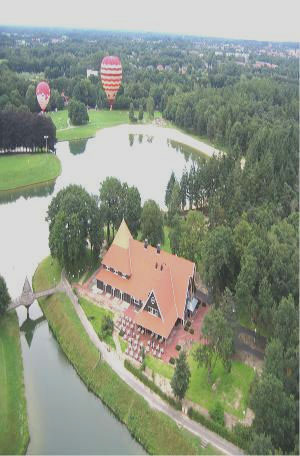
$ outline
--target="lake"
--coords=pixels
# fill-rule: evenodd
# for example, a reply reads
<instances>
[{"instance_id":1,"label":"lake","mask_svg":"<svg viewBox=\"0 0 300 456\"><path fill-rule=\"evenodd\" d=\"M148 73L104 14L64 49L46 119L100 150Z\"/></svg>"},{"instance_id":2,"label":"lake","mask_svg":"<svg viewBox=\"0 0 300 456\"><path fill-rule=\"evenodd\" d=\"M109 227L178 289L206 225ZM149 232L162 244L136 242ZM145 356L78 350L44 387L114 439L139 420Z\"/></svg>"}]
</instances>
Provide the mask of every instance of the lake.
<instances>
[{"instance_id":1,"label":"lake","mask_svg":"<svg viewBox=\"0 0 300 456\"><path fill-rule=\"evenodd\" d=\"M0 192L0 273L5 277L12 299L20 295L26 274L30 281L39 262L49 254L48 241L48 225L45 220L47 209L52 198L59 190L70 184L82 185L88 192L98 194L100 183L108 176L114 176L131 186L135 185L139 189L143 203L146 199L154 199L163 209L165 191L171 172L180 178L184 167L189 168L193 160L197 160L199 156L192 145L184 144L184 135L177 141L170 139L167 133L160 128L139 128L135 130L131 127L125 125L102 130L93 138L70 143L62 142L57 144L57 154L62 164L62 172L55 182L36 186L18 191ZM30 309L30 319L26 319L26 308L18 308L20 326L30 433L31 439L27 454L143 454L143 449L131 436L128 431L93 394L89 392L69 363L49 329L37 302ZM187 144L190 137L186 137Z\"/></svg>"}]
</instances>

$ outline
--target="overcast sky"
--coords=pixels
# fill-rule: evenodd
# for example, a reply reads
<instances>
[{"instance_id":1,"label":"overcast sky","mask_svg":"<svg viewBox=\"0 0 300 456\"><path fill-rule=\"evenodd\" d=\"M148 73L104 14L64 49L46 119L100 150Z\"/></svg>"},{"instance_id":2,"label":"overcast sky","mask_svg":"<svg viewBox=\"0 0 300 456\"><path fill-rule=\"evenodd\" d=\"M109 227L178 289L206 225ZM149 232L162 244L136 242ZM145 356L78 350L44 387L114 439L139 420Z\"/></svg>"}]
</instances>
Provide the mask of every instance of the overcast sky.
<instances>
[{"instance_id":1,"label":"overcast sky","mask_svg":"<svg viewBox=\"0 0 300 456\"><path fill-rule=\"evenodd\" d=\"M123 30L136 30L209 36L277 41L299 41L299 33L300 1L294 0L96 0L47 0L1 0L0 25L8 25L63 26L81 28L114 29Z\"/></svg>"}]
</instances>

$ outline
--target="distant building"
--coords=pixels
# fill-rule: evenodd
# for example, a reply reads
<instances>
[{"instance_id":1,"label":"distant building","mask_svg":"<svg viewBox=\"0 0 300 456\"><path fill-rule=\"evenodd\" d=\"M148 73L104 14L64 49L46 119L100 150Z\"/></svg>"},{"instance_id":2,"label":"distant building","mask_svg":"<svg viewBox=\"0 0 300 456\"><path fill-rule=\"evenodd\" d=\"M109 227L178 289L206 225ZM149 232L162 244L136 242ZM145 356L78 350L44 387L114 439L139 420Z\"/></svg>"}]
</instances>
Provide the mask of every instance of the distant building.
<instances>
[{"instance_id":1,"label":"distant building","mask_svg":"<svg viewBox=\"0 0 300 456\"><path fill-rule=\"evenodd\" d=\"M255 68L261 68L266 67L264 68L274 69L278 67L278 65L269 63L270 62L256 61L256 63L254 65Z\"/></svg>"},{"instance_id":2,"label":"distant building","mask_svg":"<svg viewBox=\"0 0 300 456\"><path fill-rule=\"evenodd\" d=\"M157 68L158 71L164 71L164 69L163 65L159 64L158 64L156 68Z\"/></svg>"},{"instance_id":3,"label":"distant building","mask_svg":"<svg viewBox=\"0 0 300 456\"><path fill-rule=\"evenodd\" d=\"M87 69L87 78L91 76L92 75L98 77L99 73L99 71L95 70Z\"/></svg>"}]
</instances>

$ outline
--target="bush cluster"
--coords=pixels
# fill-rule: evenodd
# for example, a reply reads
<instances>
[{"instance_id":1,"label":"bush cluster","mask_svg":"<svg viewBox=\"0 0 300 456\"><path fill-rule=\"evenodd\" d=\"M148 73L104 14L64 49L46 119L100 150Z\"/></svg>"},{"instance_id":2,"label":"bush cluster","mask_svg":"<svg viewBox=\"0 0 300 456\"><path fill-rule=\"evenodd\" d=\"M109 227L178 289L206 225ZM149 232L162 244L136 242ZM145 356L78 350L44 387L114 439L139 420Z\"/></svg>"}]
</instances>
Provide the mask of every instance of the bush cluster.
<instances>
[{"instance_id":1,"label":"bush cluster","mask_svg":"<svg viewBox=\"0 0 300 456\"><path fill-rule=\"evenodd\" d=\"M169 363L174 365L175 364L175 360L174 357L170 357L169 362Z\"/></svg>"},{"instance_id":2,"label":"bush cluster","mask_svg":"<svg viewBox=\"0 0 300 456\"><path fill-rule=\"evenodd\" d=\"M157 394L164 400L170 404L171 406L177 410L182 410L182 406L181 402L174 399L163 392L156 384L143 374L141 370L133 366L131 362L125 359L124 364L125 368L128 370L140 380L144 384Z\"/></svg>"},{"instance_id":3,"label":"bush cluster","mask_svg":"<svg viewBox=\"0 0 300 456\"><path fill-rule=\"evenodd\" d=\"M218 434L238 447L247 450L247 442L239 435L229 430L225 427L218 423L209 419L203 415L199 412L190 407L188 410L188 416L193 420L200 423L212 431Z\"/></svg>"},{"instance_id":4,"label":"bush cluster","mask_svg":"<svg viewBox=\"0 0 300 456\"><path fill-rule=\"evenodd\" d=\"M181 346L180 345L176 345L176 350L179 351L181 350Z\"/></svg>"}]
</instances>

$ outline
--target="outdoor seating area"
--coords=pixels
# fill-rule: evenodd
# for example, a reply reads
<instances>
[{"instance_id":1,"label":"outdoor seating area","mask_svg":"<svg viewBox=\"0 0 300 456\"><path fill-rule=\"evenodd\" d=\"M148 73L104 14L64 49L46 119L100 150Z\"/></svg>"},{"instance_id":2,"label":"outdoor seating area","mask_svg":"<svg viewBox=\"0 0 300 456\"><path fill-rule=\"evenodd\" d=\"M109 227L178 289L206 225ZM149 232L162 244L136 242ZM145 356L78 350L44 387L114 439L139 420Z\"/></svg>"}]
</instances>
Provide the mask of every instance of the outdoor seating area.
<instances>
[{"instance_id":1,"label":"outdoor seating area","mask_svg":"<svg viewBox=\"0 0 300 456\"><path fill-rule=\"evenodd\" d=\"M116 322L116 327L124 332L123 339L128 341L128 346L125 352L128 355L132 357L139 362L143 362L143 350L145 354L150 354L160 359L164 353L165 349L164 348L165 343L163 338L153 333L147 333L143 328L139 326L134 322L133 318L127 315L123 315L125 316L120 316Z\"/></svg>"}]
</instances>

